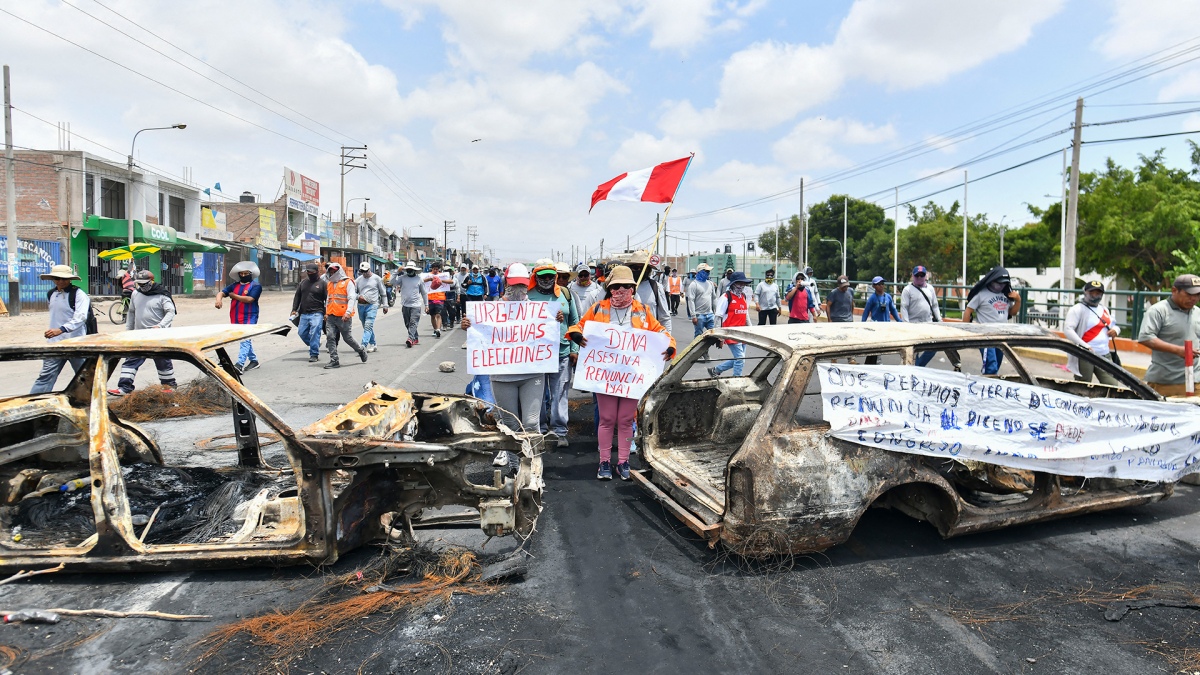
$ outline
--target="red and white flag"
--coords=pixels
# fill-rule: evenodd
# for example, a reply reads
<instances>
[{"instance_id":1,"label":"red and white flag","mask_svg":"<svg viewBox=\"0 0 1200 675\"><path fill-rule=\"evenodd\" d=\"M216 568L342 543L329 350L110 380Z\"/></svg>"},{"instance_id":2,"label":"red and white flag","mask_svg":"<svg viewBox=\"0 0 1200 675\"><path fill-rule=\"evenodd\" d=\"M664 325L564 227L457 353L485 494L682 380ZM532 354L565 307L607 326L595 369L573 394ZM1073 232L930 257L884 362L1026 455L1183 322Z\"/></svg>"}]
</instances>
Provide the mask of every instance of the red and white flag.
<instances>
[{"instance_id":1,"label":"red and white flag","mask_svg":"<svg viewBox=\"0 0 1200 675\"><path fill-rule=\"evenodd\" d=\"M649 168L622 174L598 186L593 195L589 212L600 201L604 200L667 203L673 202L674 196L691 160L691 156L656 165Z\"/></svg>"}]
</instances>

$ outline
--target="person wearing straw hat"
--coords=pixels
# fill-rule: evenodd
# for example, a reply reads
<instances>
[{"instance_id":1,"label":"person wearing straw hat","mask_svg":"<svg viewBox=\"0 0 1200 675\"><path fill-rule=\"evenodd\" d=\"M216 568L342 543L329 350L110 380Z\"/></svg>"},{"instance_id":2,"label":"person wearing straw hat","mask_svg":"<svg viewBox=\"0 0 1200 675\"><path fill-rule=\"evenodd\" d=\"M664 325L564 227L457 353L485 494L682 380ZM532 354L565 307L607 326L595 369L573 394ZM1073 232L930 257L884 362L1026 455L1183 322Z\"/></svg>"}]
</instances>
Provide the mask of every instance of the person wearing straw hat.
<instances>
[{"instance_id":1,"label":"person wearing straw hat","mask_svg":"<svg viewBox=\"0 0 1200 675\"><path fill-rule=\"evenodd\" d=\"M86 334L91 304L87 293L70 282L81 279L69 265L54 265L50 272L40 275L40 279L53 281L55 287L49 297L49 328L44 333L44 337L51 343ZM42 369L34 383L30 395L52 392L59 375L68 361L64 358L52 357L43 360ZM86 361L82 358L69 359L75 373L79 372Z\"/></svg>"},{"instance_id":2,"label":"person wearing straw hat","mask_svg":"<svg viewBox=\"0 0 1200 675\"><path fill-rule=\"evenodd\" d=\"M669 346L662 356L667 360L674 356L676 348L675 341L668 330L660 323L649 309L635 298L634 291L636 280L631 269L625 266L615 266L607 277L605 297L590 308L579 321L568 330L567 337L580 346L586 346L587 342L583 335L585 324L592 321L664 333L669 339ZM629 456L632 443L635 417L639 400L598 393L596 397L599 423L597 434L600 460L597 476L599 480L612 480L612 444L615 435L618 449L617 473L622 480L630 480Z\"/></svg>"},{"instance_id":3,"label":"person wearing straw hat","mask_svg":"<svg viewBox=\"0 0 1200 675\"><path fill-rule=\"evenodd\" d=\"M400 300L403 320L408 330L408 337L405 342L406 347L410 348L419 344L418 331L421 314L428 306L428 302L424 282L418 273L418 268L415 261L410 260L404 265L403 274L398 274L392 283L397 289Z\"/></svg>"},{"instance_id":4,"label":"person wearing straw hat","mask_svg":"<svg viewBox=\"0 0 1200 675\"><path fill-rule=\"evenodd\" d=\"M215 303L216 309L222 309L223 298L227 297L231 298L230 317L230 324L257 324L259 315L259 299L263 289L257 280L260 274L258 265L249 261L243 261L236 264L230 269L229 276L232 282L218 293ZM259 364L250 339L240 341L238 358L235 365L239 372L245 372L258 368Z\"/></svg>"}]
</instances>

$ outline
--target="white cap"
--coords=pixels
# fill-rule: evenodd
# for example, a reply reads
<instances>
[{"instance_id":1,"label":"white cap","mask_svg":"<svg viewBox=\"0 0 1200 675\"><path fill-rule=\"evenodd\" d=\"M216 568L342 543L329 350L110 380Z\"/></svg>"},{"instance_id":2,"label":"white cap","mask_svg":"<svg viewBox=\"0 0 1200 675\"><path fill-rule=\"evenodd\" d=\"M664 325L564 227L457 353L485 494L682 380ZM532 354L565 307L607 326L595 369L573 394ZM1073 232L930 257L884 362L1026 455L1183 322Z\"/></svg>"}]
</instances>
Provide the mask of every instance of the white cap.
<instances>
[{"instance_id":1,"label":"white cap","mask_svg":"<svg viewBox=\"0 0 1200 675\"><path fill-rule=\"evenodd\" d=\"M506 273L506 281L517 280L528 286L530 275L529 270L525 264L518 262L509 266Z\"/></svg>"},{"instance_id":2,"label":"white cap","mask_svg":"<svg viewBox=\"0 0 1200 675\"><path fill-rule=\"evenodd\" d=\"M363 261L365 262L360 263L359 268L360 271L370 271L371 267L369 262Z\"/></svg>"}]
</instances>

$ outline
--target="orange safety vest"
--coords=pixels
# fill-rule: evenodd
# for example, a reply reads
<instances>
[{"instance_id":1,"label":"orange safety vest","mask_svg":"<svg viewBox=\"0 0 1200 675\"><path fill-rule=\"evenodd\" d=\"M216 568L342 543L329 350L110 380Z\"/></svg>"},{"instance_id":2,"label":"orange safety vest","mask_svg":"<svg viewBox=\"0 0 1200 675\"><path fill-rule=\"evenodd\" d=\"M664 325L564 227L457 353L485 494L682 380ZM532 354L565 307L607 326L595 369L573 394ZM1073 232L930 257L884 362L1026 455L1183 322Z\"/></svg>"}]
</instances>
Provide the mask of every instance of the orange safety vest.
<instances>
[{"instance_id":1,"label":"orange safety vest","mask_svg":"<svg viewBox=\"0 0 1200 675\"><path fill-rule=\"evenodd\" d=\"M341 317L345 317L349 309L349 302L348 285L352 282L348 277L336 282L327 283L326 315Z\"/></svg>"},{"instance_id":2,"label":"orange safety vest","mask_svg":"<svg viewBox=\"0 0 1200 675\"><path fill-rule=\"evenodd\" d=\"M668 282L669 294L674 295L681 295L681 279L676 276L674 277L668 277Z\"/></svg>"},{"instance_id":3,"label":"orange safety vest","mask_svg":"<svg viewBox=\"0 0 1200 675\"><path fill-rule=\"evenodd\" d=\"M672 348L677 347L674 338L664 326L657 321L655 317L649 314L645 305L634 299L631 308L631 327L663 333L668 336ZM610 323L611 309L611 299L604 299L594 304L581 318L578 323L568 329L568 337L573 333L582 334L584 325L590 321L597 321L603 323Z\"/></svg>"}]
</instances>

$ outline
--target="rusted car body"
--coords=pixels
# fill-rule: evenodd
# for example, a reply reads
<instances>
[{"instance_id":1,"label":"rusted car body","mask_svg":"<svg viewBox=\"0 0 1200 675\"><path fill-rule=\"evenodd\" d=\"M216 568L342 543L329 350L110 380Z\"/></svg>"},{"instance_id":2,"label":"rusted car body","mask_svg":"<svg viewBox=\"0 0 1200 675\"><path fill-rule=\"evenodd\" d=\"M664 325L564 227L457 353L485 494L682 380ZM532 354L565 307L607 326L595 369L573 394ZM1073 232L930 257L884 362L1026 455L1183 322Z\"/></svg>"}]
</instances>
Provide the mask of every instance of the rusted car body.
<instances>
[{"instance_id":1,"label":"rusted car body","mask_svg":"<svg viewBox=\"0 0 1200 675\"><path fill-rule=\"evenodd\" d=\"M414 393L373 385L353 401L311 425L295 431L245 387L226 349L249 337L287 333L288 327L262 326L206 326L85 336L56 343L0 346L0 361L62 357L83 358L83 366L62 392L0 398L0 485L6 506L0 507L0 567L10 569L66 563L68 569L131 570L332 563L342 554L366 543L411 533L412 518L423 510L455 505L478 509L482 528L490 535L528 535L541 508L542 466L528 439L497 425L483 402L466 396ZM114 414L106 389L121 357L168 357L195 366L200 376L216 382L229 411L237 460L217 470L164 466L164 453L145 429ZM155 516L172 505L166 498L152 513L133 513L132 496L164 493L200 476L212 490L181 511L200 534L184 541L155 524ZM55 531L54 516L68 513L55 484L77 474L74 519L82 512L95 523L90 536L72 538ZM283 445L274 465L264 458L263 439ZM15 526L19 517L35 515L42 526L36 531Z\"/></svg>"},{"instance_id":2,"label":"rusted car body","mask_svg":"<svg viewBox=\"0 0 1200 675\"><path fill-rule=\"evenodd\" d=\"M859 363L912 364L916 355L931 350L941 356L930 366L979 374L979 347L994 347L1004 352L1004 367L996 377L1085 396L1162 400L1133 375L1038 327L1013 325L870 323L859 322L716 329L693 341L643 398L638 417L639 444L650 470L635 473L635 479L670 511L713 546L718 542L745 556L816 552L846 541L863 513L870 507L892 508L932 524L945 537L1162 500L1172 494L1173 484L1072 478L1044 473L1018 472L983 463L950 461L871 448L827 436L815 367L818 362L854 359ZM1072 375L1027 357L1041 353L1076 356L1117 377L1119 386L1075 382ZM703 365L721 357L715 348L724 337L744 342L750 347L744 376L712 378Z\"/></svg>"}]
</instances>

